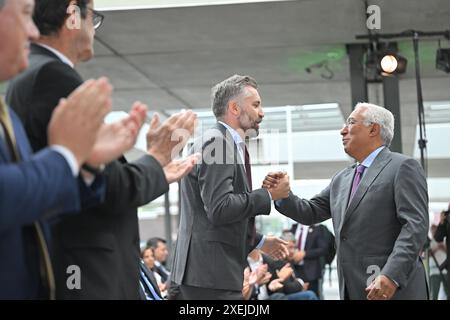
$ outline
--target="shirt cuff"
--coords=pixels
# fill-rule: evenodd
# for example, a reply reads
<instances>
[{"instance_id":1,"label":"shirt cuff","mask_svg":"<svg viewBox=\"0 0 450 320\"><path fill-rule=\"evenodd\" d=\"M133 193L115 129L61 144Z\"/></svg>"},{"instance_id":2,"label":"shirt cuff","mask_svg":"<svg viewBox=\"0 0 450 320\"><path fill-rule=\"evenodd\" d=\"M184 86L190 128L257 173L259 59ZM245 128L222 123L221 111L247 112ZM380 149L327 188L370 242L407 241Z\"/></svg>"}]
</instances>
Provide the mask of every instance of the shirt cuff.
<instances>
[{"instance_id":1,"label":"shirt cuff","mask_svg":"<svg viewBox=\"0 0 450 320\"><path fill-rule=\"evenodd\" d=\"M265 240L265 235L263 235L263 236L258 244L257 243L256 249L261 249L264 244Z\"/></svg>"},{"instance_id":2,"label":"shirt cuff","mask_svg":"<svg viewBox=\"0 0 450 320\"><path fill-rule=\"evenodd\" d=\"M277 200L274 202L276 206L281 207L282 205L283 199L279 199L281 200Z\"/></svg>"},{"instance_id":3,"label":"shirt cuff","mask_svg":"<svg viewBox=\"0 0 450 320\"><path fill-rule=\"evenodd\" d=\"M397 287L398 288L401 286L397 283L398 282L394 280L385 274L383 274L383 275L393 282Z\"/></svg>"},{"instance_id":4,"label":"shirt cuff","mask_svg":"<svg viewBox=\"0 0 450 320\"><path fill-rule=\"evenodd\" d=\"M73 153L67 148L63 146L59 145L54 145L50 146L50 149L55 151L62 155L65 159L70 167L74 177L77 177L79 173L79 167L75 157Z\"/></svg>"},{"instance_id":5,"label":"shirt cuff","mask_svg":"<svg viewBox=\"0 0 450 320\"><path fill-rule=\"evenodd\" d=\"M271 193L267 190L269 189L266 189L269 195L270 199L271 202L273 200L272 197Z\"/></svg>"}]
</instances>

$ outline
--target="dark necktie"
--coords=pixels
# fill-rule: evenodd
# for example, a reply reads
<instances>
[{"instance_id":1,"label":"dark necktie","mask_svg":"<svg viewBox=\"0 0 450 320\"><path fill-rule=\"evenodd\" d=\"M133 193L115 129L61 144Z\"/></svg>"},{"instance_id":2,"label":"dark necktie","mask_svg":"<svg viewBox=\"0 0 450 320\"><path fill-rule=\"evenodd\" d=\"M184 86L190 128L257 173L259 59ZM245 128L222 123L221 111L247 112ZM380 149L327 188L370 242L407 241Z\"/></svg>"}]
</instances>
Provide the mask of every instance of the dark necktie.
<instances>
[{"instance_id":1,"label":"dark necktie","mask_svg":"<svg viewBox=\"0 0 450 320\"><path fill-rule=\"evenodd\" d=\"M42 281L48 286L49 294L49 298L54 301L55 297L55 282L53 270L47 245L42 228L38 222L33 223L40 252L40 273ZM9 113L2 96L0 96L0 122L3 127L5 135L5 139L10 150L13 161L16 162L20 161L20 154L18 151L14 132Z\"/></svg>"},{"instance_id":2,"label":"dark necktie","mask_svg":"<svg viewBox=\"0 0 450 320\"><path fill-rule=\"evenodd\" d=\"M249 185L250 191L252 191L252 182L251 165L250 158L247 146L244 144L245 163L245 168L247 179L247 181Z\"/></svg>"},{"instance_id":3,"label":"dark necktie","mask_svg":"<svg viewBox=\"0 0 450 320\"><path fill-rule=\"evenodd\" d=\"M297 246L298 250L302 250L302 238L303 230L303 226L298 225L299 229L300 227L299 239L298 237L298 242Z\"/></svg>"},{"instance_id":4,"label":"dark necktie","mask_svg":"<svg viewBox=\"0 0 450 320\"><path fill-rule=\"evenodd\" d=\"M248 149L245 143L243 143L244 151L244 162L247 180L247 181L249 185L250 191L252 191L252 180L251 167L250 156L248 150ZM253 243L255 242L256 235L255 218L253 217L249 219L248 230L250 241L251 248L252 247L253 247L257 244Z\"/></svg>"},{"instance_id":5,"label":"dark necktie","mask_svg":"<svg viewBox=\"0 0 450 320\"><path fill-rule=\"evenodd\" d=\"M361 181L362 176L366 167L363 165L358 165L357 168L352 184L352 187L350 196L350 200L352 199Z\"/></svg>"}]
</instances>

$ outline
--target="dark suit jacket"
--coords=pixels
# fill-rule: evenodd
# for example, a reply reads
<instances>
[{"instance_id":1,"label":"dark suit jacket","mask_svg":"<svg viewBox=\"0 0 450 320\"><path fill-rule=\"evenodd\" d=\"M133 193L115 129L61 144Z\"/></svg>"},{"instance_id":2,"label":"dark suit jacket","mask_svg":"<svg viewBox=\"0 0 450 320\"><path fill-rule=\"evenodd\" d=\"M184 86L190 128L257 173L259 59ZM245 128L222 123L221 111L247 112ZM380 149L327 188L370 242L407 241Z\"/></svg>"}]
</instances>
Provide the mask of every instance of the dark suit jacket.
<instances>
[{"instance_id":1,"label":"dark suit jacket","mask_svg":"<svg viewBox=\"0 0 450 320\"><path fill-rule=\"evenodd\" d=\"M322 277L322 263L321 259L326 253L327 248L327 244L326 240L323 235L322 228L326 227L319 225L312 225L309 229L306 239L304 251L305 251L305 256L303 262L303 267L301 271L302 272L298 272L300 266L297 264L294 265L299 277L306 282L313 281L318 279ZM291 229L291 231L295 236L298 224L294 224Z\"/></svg>"},{"instance_id":2,"label":"dark suit jacket","mask_svg":"<svg viewBox=\"0 0 450 320\"><path fill-rule=\"evenodd\" d=\"M63 212L77 211L80 207L80 197L77 183L67 162L59 153L49 149L45 149L38 153L33 155L24 130L17 116L11 110L10 113L19 152L23 161L19 163L13 163L10 151L4 139L0 137L0 299L26 299L47 298L40 283L38 247L32 224L40 220L45 229L45 221Z\"/></svg>"},{"instance_id":3,"label":"dark suit jacket","mask_svg":"<svg viewBox=\"0 0 450 320\"><path fill-rule=\"evenodd\" d=\"M392 299L428 299L424 266L419 256L427 237L429 222L427 184L422 168L416 160L401 154L391 152L388 148L384 148L375 159L364 175L356 192L349 202L349 196L356 165L343 169L333 177L328 187L310 200L302 199L291 194L288 199L276 203L277 210L303 224L310 225L332 218L336 237L337 265L341 300L347 293L350 299L366 299L367 280L374 279L374 274L379 272L398 283L399 288Z\"/></svg>"},{"instance_id":4,"label":"dark suit jacket","mask_svg":"<svg viewBox=\"0 0 450 320\"><path fill-rule=\"evenodd\" d=\"M57 278L57 298L64 299L139 299L139 241L137 208L147 203L168 191L168 185L162 168L153 157L147 155L132 163L126 163L124 159L114 161L106 167L104 174L107 180L107 187L104 205L83 211L81 215L66 218L54 223L52 230L55 244L52 257ZM77 72L62 62L51 51L32 44L29 69L12 81L8 90L8 99L13 102L17 111L23 120L28 135L35 150L42 148L46 143L46 128L52 112L60 99L67 96L83 82ZM66 284L67 277L66 270L69 265L77 265L82 269L81 290L68 290Z\"/></svg>"},{"instance_id":5,"label":"dark suit jacket","mask_svg":"<svg viewBox=\"0 0 450 320\"><path fill-rule=\"evenodd\" d=\"M260 234L255 242L251 244L249 228L251 219L257 215L270 213L270 197L267 191L262 189L250 190L242 161L238 162L236 146L230 134L226 134L227 130L223 125L217 123L214 127L206 131L204 135L195 142L191 152L202 152L204 158L181 183L181 219L171 272L172 279L175 283L204 288L238 291L242 290L244 269L247 263L247 255L261 237ZM212 161L211 154L215 154L220 161Z\"/></svg>"}]
</instances>

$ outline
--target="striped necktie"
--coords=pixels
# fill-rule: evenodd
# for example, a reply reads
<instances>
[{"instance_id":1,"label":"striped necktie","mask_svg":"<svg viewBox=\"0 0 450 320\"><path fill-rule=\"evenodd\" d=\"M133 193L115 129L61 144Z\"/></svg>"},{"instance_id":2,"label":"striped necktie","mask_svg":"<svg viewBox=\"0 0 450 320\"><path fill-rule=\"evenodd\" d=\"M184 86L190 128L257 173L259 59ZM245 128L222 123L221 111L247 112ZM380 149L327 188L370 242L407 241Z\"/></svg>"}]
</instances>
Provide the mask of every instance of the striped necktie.
<instances>
[{"instance_id":1,"label":"striped necktie","mask_svg":"<svg viewBox=\"0 0 450 320\"><path fill-rule=\"evenodd\" d=\"M51 263L49 252L42 228L38 221L33 224L35 230L40 252L40 270L41 278L48 287L49 293L49 298L54 301L55 297L55 282L53 270ZM0 96L0 121L5 133L5 139L10 150L13 161L17 162L21 160L20 154L18 150L14 132L9 113L2 96Z\"/></svg>"}]
</instances>

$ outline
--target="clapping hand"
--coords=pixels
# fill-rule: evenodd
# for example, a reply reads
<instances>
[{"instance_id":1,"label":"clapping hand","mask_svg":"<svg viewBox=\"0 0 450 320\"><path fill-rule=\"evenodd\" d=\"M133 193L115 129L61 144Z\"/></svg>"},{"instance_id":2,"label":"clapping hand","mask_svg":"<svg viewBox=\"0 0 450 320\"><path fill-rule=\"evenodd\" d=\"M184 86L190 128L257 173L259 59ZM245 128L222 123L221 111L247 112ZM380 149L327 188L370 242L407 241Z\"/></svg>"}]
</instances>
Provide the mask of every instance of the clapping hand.
<instances>
[{"instance_id":1,"label":"clapping hand","mask_svg":"<svg viewBox=\"0 0 450 320\"><path fill-rule=\"evenodd\" d=\"M161 124L157 114L152 118L149 130L147 134L147 149L149 154L151 155L164 167L179 155L180 152L186 144L189 138L193 133L197 120L197 115L190 110L172 115L168 120Z\"/></svg>"},{"instance_id":2,"label":"clapping hand","mask_svg":"<svg viewBox=\"0 0 450 320\"><path fill-rule=\"evenodd\" d=\"M163 168L166 178L167 182L170 184L180 180L188 174L189 174L195 165L199 160L202 154L197 153L190 156L183 160L173 160Z\"/></svg>"},{"instance_id":3,"label":"clapping hand","mask_svg":"<svg viewBox=\"0 0 450 320\"><path fill-rule=\"evenodd\" d=\"M268 287L270 291L275 292L283 288L284 285L283 284L281 279L278 278L273 280L269 283Z\"/></svg>"},{"instance_id":4,"label":"clapping hand","mask_svg":"<svg viewBox=\"0 0 450 320\"><path fill-rule=\"evenodd\" d=\"M287 263L281 269L276 271L277 273L278 278L283 282L292 276L293 272L294 272L290 264L291 263Z\"/></svg>"},{"instance_id":5,"label":"clapping hand","mask_svg":"<svg viewBox=\"0 0 450 320\"><path fill-rule=\"evenodd\" d=\"M102 164L106 164L116 159L135 145L139 132L146 118L147 106L140 102L135 102L132 107L127 117L114 123L108 124L103 124L98 133L96 141L92 151L87 161L88 164L92 166L97 167Z\"/></svg>"}]
</instances>

